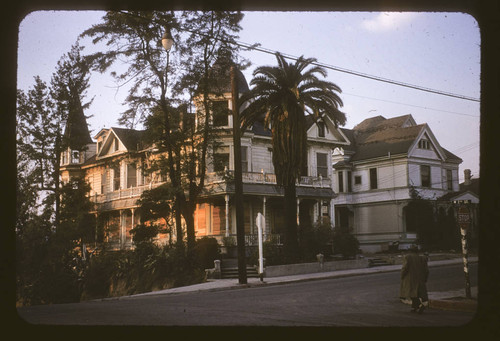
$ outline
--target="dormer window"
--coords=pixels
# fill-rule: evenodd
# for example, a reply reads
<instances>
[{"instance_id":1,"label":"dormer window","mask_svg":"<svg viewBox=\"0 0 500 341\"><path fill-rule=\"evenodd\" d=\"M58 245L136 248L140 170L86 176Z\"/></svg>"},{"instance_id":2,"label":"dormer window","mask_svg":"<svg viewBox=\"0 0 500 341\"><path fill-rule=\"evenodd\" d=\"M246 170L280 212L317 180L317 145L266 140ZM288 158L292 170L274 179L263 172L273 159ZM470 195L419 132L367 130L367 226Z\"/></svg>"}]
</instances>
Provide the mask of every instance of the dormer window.
<instances>
[{"instance_id":1,"label":"dormer window","mask_svg":"<svg viewBox=\"0 0 500 341\"><path fill-rule=\"evenodd\" d=\"M71 163L79 163L80 161L80 152L76 150L72 150L71 155Z\"/></svg>"},{"instance_id":2,"label":"dormer window","mask_svg":"<svg viewBox=\"0 0 500 341\"><path fill-rule=\"evenodd\" d=\"M324 122L319 122L317 123L318 129L318 137L325 137L325 133L326 129Z\"/></svg>"},{"instance_id":3,"label":"dormer window","mask_svg":"<svg viewBox=\"0 0 500 341\"><path fill-rule=\"evenodd\" d=\"M418 148L423 149L429 150L430 148L430 143L429 141L425 139L421 139L418 143Z\"/></svg>"}]
</instances>

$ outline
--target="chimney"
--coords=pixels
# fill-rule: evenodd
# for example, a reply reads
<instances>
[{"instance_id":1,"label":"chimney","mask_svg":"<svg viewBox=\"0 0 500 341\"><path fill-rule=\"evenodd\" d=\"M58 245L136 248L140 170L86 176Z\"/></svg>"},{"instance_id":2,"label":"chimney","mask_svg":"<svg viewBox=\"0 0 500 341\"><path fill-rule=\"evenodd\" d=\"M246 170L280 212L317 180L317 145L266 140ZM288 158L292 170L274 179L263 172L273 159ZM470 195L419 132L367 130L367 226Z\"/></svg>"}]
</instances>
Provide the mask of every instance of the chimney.
<instances>
[{"instance_id":1,"label":"chimney","mask_svg":"<svg viewBox=\"0 0 500 341\"><path fill-rule=\"evenodd\" d=\"M471 170L469 169L465 169L464 172L464 184L465 186L469 186L471 183Z\"/></svg>"}]
</instances>

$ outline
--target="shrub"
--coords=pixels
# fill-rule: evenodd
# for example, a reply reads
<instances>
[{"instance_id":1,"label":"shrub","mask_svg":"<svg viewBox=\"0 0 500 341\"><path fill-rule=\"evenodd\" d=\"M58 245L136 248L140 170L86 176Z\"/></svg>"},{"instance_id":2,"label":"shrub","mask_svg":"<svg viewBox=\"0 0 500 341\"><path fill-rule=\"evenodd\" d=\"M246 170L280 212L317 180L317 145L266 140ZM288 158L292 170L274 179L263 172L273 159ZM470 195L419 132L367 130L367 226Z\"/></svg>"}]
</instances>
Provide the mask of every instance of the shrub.
<instances>
[{"instance_id":1,"label":"shrub","mask_svg":"<svg viewBox=\"0 0 500 341\"><path fill-rule=\"evenodd\" d=\"M117 252L102 252L102 253L92 256L89 261L88 267L87 267L84 279L83 288L82 299L86 299L101 298L109 296L109 292L113 274L117 271L119 260L123 255L123 253Z\"/></svg>"},{"instance_id":2,"label":"shrub","mask_svg":"<svg viewBox=\"0 0 500 341\"><path fill-rule=\"evenodd\" d=\"M331 244L333 236L333 230L330 224L320 223L321 224L312 225L308 224L300 226L299 232L301 256L302 260L305 261L316 260L316 254L321 253L328 257L332 253L331 248Z\"/></svg>"},{"instance_id":3,"label":"shrub","mask_svg":"<svg viewBox=\"0 0 500 341\"><path fill-rule=\"evenodd\" d=\"M220 259L220 255L219 244L215 238L208 237L204 237L197 240L193 252L194 259L195 265L201 269L208 269L214 267L214 260Z\"/></svg>"},{"instance_id":4,"label":"shrub","mask_svg":"<svg viewBox=\"0 0 500 341\"><path fill-rule=\"evenodd\" d=\"M153 240L157 237L159 230L159 226L154 224L148 225L142 224L140 224L130 230L130 234L131 233L133 237L133 241L135 244L139 244L143 242L153 242Z\"/></svg>"},{"instance_id":5,"label":"shrub","mask_svg":"<svg viewBox=\"0 0 500 341\"><path fill-rule=\"evenodd\" d=\"M353 257L358 253L359 247L359 242L356 237L348 232L339 228L334 230L333 237L333 248L335 254L342 254L344 258L349 258Z\"/></svg>"}]
</instances>

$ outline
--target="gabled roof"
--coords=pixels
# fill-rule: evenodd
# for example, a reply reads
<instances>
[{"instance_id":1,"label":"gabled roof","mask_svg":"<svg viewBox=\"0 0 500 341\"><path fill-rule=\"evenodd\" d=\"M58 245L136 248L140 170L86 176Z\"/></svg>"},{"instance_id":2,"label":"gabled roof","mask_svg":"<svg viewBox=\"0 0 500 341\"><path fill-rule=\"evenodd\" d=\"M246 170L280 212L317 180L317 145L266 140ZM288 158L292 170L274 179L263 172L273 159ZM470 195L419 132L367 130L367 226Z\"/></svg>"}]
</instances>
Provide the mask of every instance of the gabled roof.
<instances>
[{"instance_id":1,"label":"gabled roof","mask_svg":"<svg viewBox=\"0 0 500 341\"><path fill-rule=\"evenodd\" d=\"M350 161L358 161L390 155L403 154L407 154L418 138L423 132L427 132L432 135L429 128L426 124L417 124L411 115L404 115L388 119L382 116L378 116L366 119L352 129L341 129L348 139L353 142L350 146L343 147L347 151L355 152ZM447 161L462 161L457 156L443 148L439 147L443 151L443 155Z\"/></svg>"},{"instance_id":2,"label":"gabled roof","mask_svg":"<svg viewBox=\"0 0 500 341\"><path fill-rule=\"evenodd\" d=\"M390 154L394 155L407 153L417 137L423 129L424 125L416 125L411 115L405 115L389 119L386 119L382 116L378 116L364 120L351 130L344 129L345 134L351 137L351 141L355 142L348 148L355 152L350 161L356 161L384 156Z\"/></svg>"},{"instance_id":3,"label":"gabled roof","mask_svg":"<svg viewBox=\"0 0 500 341\"><path fill-rule=\"evenodd\" d=\"M124 145L128 151L136 151L142 149L143 143L142 141L145 131L141 130L130 129L113 127L112 130L119 139Z\"/></svg>"},{"instance_id":4,"label":"gabled roof","mask_svg":"<svg viewBox=\"0 0 500 341\"><path fill-rule=\"evenodd\" d=\"M461 200L467 195L469 195L478 199L479 201L479 197L478 194L471 191L466 190L466 191L451 192L444 195L439 198L439 200L446 201L450 201Z\"/></svg>"}]
</instances>

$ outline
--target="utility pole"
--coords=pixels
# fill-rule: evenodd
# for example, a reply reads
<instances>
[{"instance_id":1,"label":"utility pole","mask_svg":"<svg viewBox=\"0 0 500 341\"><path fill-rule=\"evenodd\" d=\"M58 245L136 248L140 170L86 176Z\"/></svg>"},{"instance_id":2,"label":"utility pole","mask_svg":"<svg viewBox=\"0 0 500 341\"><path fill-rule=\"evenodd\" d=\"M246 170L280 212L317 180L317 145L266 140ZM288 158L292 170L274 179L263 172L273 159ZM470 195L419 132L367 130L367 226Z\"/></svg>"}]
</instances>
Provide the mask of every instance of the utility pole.
<instances>
[{"instance_id":1,"label":"utility pole","mask_svg":"<svg viewBox=\"0 0 500 341\"><path fill-rule=\"evenodd\" d=\"M238 98L238 85L236 75L236 69L234 63L230 68L232 95L233 128L234 163L235 204L236 212L237 245L238 261L238 274L239 284L247 284L245 244L243 201L242 169L241 162L241 137Z\"/></svg>"},{"instance_id":2,"label":"utility pole","mask_svg":"<svg viewBox=\"0 0 500 341\"><path fill-rule=\"evenodd\" d=\"M467 231L469 227L471 219L470 218L470 212L469 208L465 205L461 205L458 210L458 221L461 233L462 241L462 248L464 269L465 279L465 284L466 298L471 298L471 292L469 275L468 260L467 235Z\"/></svg>"}]
</instances>

